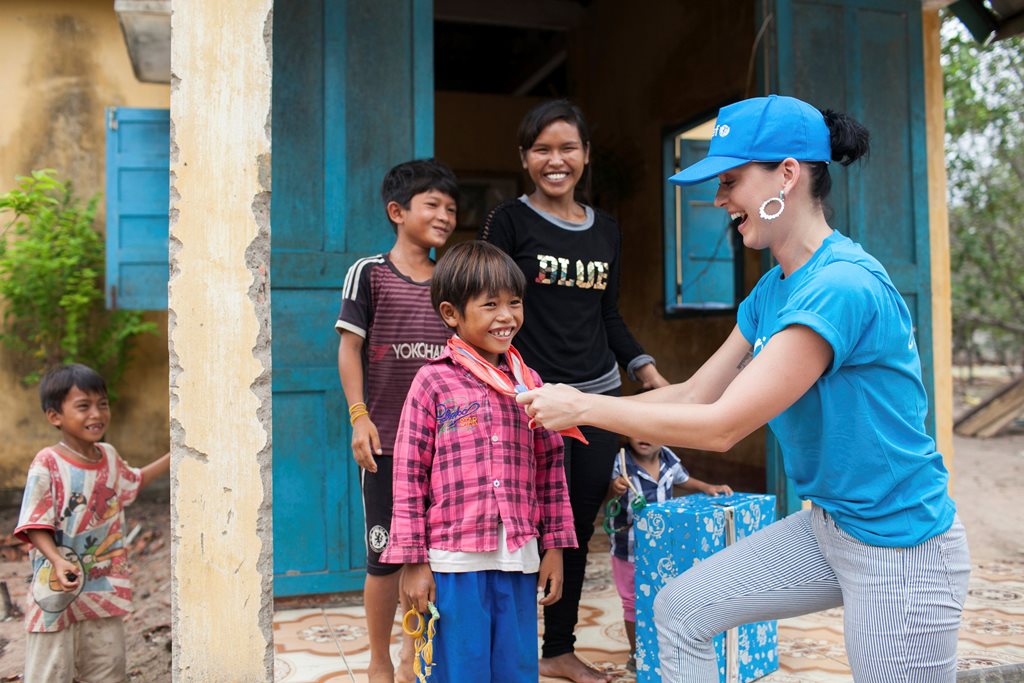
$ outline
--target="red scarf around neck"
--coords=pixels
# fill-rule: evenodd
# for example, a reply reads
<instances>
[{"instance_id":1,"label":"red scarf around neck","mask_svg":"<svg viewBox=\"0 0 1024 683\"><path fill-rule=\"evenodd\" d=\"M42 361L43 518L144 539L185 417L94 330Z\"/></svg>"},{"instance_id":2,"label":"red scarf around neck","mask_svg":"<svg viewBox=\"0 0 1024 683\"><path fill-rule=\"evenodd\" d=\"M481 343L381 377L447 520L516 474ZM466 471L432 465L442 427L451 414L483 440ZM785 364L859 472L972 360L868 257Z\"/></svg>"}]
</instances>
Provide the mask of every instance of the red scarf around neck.
<instances>
[{"instance_id":1,"label":"red scarf around neck","mask_svg":"<svg viewBox=\"0 0 1024 683\"><path fill-rule=\"evenodd\" d=\"M532 373L517 350L511 345L505 355L515 380L515 383L504 373L486 360L470 345L456 335L449 338L448 345L452 359L463 367L478 379L503 395L514 396L520 393L537 388ZM585 444L589 443L577 426L558 431L564 437L572 437Z\"/></svg>"}]
</instances>

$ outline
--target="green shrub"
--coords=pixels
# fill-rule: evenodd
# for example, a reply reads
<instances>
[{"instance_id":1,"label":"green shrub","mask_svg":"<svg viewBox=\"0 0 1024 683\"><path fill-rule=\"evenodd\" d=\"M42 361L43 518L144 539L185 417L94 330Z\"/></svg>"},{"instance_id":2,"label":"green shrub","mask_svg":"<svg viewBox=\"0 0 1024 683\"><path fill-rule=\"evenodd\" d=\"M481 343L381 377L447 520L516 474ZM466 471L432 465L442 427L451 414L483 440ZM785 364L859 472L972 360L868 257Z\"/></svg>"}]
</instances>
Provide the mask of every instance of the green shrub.
<instances>
[{"instance_id":1,"label":"green shrub","mask_svg":"<svg viewBox=\"0 0 1024 683\"><path fill-rule=\"evenodd\" d=\"M18 177L18 188L0 195L0 215L14 214L0 230L0 302L4 314L0 342L13 351L22 381L27 387L38 382L44 370L57 364L77 362L91 366L104 375L113 396L126 366L131 342L136 335L156 332L155 324L143 321L141 311L106 310L103 283L105 263L104 242L94 225L98 194L83 205L74 195L71 183L56 179L54 170L33 171L30 177Z\"/></svg>"}]
</instances>

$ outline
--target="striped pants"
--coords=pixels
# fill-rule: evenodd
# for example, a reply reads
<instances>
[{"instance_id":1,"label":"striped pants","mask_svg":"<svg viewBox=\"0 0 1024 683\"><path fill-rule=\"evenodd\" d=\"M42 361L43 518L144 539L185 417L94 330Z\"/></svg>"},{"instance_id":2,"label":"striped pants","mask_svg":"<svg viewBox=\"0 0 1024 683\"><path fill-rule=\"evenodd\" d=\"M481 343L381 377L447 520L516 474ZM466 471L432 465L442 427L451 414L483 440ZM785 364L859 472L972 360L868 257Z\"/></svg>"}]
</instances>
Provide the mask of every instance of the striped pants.
<instances>
[{"instance_id":1,"label":"striped pants","mask_svg":"<svg viewBox=\"0 0 1024 683\"><path fill-rule=\"evenodd\" d=\"M971 567L964 528L957 517L949 530L912 548L875 547L859 542L840 529L826 512L817 506L781 520L699 563L663 588L654 602L654 618L658 633L662 679L666 683L715 683L719 680L712 638L721 632L744 623L797 616L842 605L844 609L844 634L849 663L856 682L942 683L955 681L957 637Z\"/></svg>"}]
</instances>

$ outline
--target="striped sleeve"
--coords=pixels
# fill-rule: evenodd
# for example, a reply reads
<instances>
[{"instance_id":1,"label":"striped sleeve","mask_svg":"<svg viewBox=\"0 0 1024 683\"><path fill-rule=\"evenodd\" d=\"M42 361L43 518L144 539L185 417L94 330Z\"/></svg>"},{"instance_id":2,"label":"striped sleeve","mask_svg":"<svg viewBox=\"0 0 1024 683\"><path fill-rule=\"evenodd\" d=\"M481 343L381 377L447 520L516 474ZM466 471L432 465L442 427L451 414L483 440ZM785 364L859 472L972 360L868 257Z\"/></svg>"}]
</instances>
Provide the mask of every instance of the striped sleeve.
<instances>
[{"instance_id":1,"label":"striped sleeve","mask_svg":"<svg viewBox=\"0 0 1024 683\"><path fill-rule=\"evenodd\" d=\"M354 333L365 339L372 320L372 296L370 284L371 280L370 276L374 267L384 264L383 254L359 259L349 268L343 286L341 307L335 328L339 334L346 331Z\"/></svg>"}]
</instances>

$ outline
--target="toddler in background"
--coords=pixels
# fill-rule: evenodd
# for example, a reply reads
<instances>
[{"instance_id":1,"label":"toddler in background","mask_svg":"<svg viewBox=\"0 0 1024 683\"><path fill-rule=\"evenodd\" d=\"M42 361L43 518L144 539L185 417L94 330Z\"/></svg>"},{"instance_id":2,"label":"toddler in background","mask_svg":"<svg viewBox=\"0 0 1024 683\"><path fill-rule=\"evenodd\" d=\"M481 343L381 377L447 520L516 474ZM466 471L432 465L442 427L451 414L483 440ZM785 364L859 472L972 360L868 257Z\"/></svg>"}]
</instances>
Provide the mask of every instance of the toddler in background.
<instances>
[{"instance_id":1,"label":"toddler in background","mask_svg":"<svg viewBox=\"0 0 1024 683\"><path fill-rule=\"evenodd\" d=\"M630 437L623 458L616 458L612 473L610 496L619 499L620 513L610 521L612 565L614 580L623 605L625 628L630 646L630 658L626 668L635 671L636 622L634 577L635 571L633 513L630 503L637 490L650 503L663 502L677 495L700 493L711 495L731 495L734 491L727 485L709 484L691 476L673 451L661 444L654 444Z\"/></svg>"}]
</instances>

